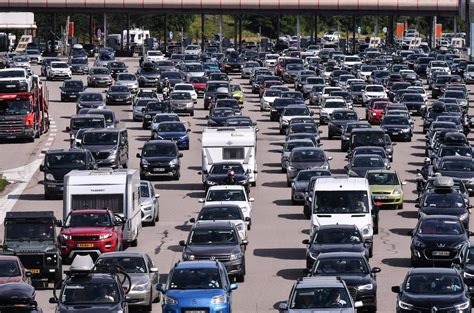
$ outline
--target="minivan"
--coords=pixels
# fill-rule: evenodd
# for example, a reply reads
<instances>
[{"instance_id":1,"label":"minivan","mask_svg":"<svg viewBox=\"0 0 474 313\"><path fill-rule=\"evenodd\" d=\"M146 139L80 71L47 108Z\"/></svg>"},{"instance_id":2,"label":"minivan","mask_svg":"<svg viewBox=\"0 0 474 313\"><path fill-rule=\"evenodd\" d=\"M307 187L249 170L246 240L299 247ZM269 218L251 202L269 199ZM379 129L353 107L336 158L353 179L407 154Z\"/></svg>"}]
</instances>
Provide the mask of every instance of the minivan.
<instances>
[{"instance_id":1,"label":"minivan","mask_svg":"<svg viewBox=\"0 0 474 313\"><path fill-rule=\"evenodd\" d=\"M93 129L85 131L82 140L80 144L82 148L90 150L97 162L99 167L127 168L128 164L128 154L129 150L128 133L126 129L119 129L106 128L102 129Z\"/></svg>"}]
</instances>

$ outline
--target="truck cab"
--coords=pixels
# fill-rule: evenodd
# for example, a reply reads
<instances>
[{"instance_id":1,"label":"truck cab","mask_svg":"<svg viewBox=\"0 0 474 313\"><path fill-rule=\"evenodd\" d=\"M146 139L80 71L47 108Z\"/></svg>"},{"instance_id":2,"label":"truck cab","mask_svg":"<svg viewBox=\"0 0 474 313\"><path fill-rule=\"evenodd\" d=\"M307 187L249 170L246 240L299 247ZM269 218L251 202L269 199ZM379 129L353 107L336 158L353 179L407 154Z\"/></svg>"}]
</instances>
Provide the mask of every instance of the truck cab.
<instances>
[{"instance_id":1,"label":"truck cab","mask_svg":"<svg viewBox=\"0 0 474 313\"><path fill-rule=\"evenodd\" d=\"M61 281L62 277L62 259L57 247L56 227L62 224L56 220L53 211L27 211L23 212L7 212L4 222L4 231L3 254L12 254L18 256L23 264L32 274L32 280L33 284L43 284L46 288L49 282L53 282L55 285Z\"/></svg>"}]
</instances>

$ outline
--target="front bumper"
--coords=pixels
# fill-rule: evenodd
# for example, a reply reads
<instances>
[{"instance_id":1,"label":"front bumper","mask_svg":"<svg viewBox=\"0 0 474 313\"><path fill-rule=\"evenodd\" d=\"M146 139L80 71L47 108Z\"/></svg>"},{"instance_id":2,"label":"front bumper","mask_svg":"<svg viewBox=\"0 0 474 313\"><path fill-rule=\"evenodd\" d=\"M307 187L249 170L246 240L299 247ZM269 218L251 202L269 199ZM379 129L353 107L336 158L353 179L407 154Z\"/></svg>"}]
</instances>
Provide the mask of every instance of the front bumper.
<instances>
[{"instance_id":1,"label":"front bumper","mask_svg":"<svg viewBox=\"0 0 474 313\"><path fill-rule=\"evenodd\" d=\"M457 249L451 248L441 248L437 249L427 248L418 248L413 246L410 248L411 252L411 256L413 260L417 261L421 265L426 264L432 266L434 263L439 264L451 264L453 259L455 258L458 253ZM433 253L441 254L442 253L447 255L434 255Z\"/></svg>"},{"instance_id":2,"label":"front bumper","mask_svg":"<svg viewBox=\"0 0 474 313\"><path fill-rule=\"evenodd\" d=\"M77 93L61 93L61 98L62 100L71 101L76 101L78 98L79 94Z\"/></svg>"},{"instance_id":3,"label":"front bumper","mask_svg":"<svg viewBox=\"0 0 474 313\"><path fill-rule=\"evenodd\" d=\"M373 198L375 202L381 202L383 207L384 206L398 206L403 204L403 194L399 195L383 194L379 194L373 193Z\"/></svg>"},{"instance_id":4,"label":"front bumper","mask_svg":"<svg viewBox=\"0 0 474 313\"><path fill-rule=\"evenodd\" d=\"M132 306L143 306L147 305L153 301L154 300L149 298L152 297L152 293L150 289L141 291L134 291L133 289L126 295L129 297L133 300L129 305Z\"/></svg>"},{"instance_id":5,"label":"front bumper","mask_svg":"<svg viewBox=\"0 0 474 313\"><path fill-rule=\"evenodd\" d=\"M34 129L30 126L19 126L21 127L11 126L6 124L2 127L0 127L0 139L27 139L34 138Z\"/></svg>"},{"instance_id":6,"label":"front bumper","mask_svg":"<svg viewBox=\"0 0 474 313\"><path fill-rule=\"evenodd\" d=\"M142 176L149 177L171 177L175 175L179 172L179 167L175 166L175 167L168 166L170 165L164 166L150 166L144 167L143 164L140 168L140 173Z\"/></svg>"},{"instance_id":7,"label":"front bumper","mask_svg":"<svg viewBox=\"0 0 474 313\"><path fill-rule=\"evenodd\" d=\"M64 185L63 181L52 181L44 180L45 195L46 194L51 195L55 195L59 196L60 194L62 197L63 193Z\"/></svg>"}]
</instances>

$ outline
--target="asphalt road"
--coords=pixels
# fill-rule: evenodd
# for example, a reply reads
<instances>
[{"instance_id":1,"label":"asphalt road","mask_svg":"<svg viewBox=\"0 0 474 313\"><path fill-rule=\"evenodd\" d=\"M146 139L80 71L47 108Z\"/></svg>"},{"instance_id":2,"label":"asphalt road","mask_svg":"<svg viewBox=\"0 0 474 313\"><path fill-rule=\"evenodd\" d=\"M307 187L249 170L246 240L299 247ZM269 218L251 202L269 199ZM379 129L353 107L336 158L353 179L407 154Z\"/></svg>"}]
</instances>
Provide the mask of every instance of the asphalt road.
<instances>
[{"instance_id":1,"label":"asphalt road","mask_svg":"<svg viewBox=\"0 0 474 313\"><path fill-rule=\"evenodd\" d=\"M303 217L302 206L291 205L290 188L286 187L286 179L280 168L280 145L284 140L284 136L278 134L278 123L269 121L269 114L260 112L258 95L252 95L247 80L241 80L239 76L233 76L233 82L241 83L246 93L246 100L243 114L249 116L258 123L259 132L258 137L259 145L257 158L259 171L257 185L251 191L251 196L255 198L252 229L249 233L249 244L246 254L247 280L233 293L233 311L237 313L275 311L279 302L287 298L294 280L303 275L302 271L305 266L305 246L300 242L307 238L310 222ZM201 163L200 138L202 129L206 124L206 113L200 98L194 118L184 117L191 125L191 149L183 152L181 181L158 181L153 183L160 196L160 220L155 227L145 227L139 237L138 247L127 249L131 251L143 251L149 254L156 264L164 281L170 268L181 256L182 249L177 242L186 239L190 227L188 219L196 216L200 208L198 200L204 196L200 177L197 173ZM380 212L380 232L374 239L374 256L370 261L371 266L378 266L383 270L377 275L379 312L394 312L396 295L391 292L391 286L400 284L410 265L409 252L410 238L406 233L416 225L417 215L414 207L416 170L422 166L424 155L424 136L421 131L421 117L416 117L415 133L412 142L397 143L392 166L407 183L404 187L405 197L404 210L384 210ZM49 89L50 112L57 130L33 143L3 144L0 148L0 169L9 169L26 165L38 158L42 148L69 148L68 135L64 130L69 123L69 118L75 111L75 103L60 103L59 87L62 82L46 82ZM37 170L21 195L10 195L19 198L12 210L53 210L58 218L62 219L62 200L47 201L43 199L42 173ZM132 121L131 107L126 106L112 106L120 122L119 127L127 127L130 139L129 168L139 168L139 161L135 155L150 136L150 131L142 130L141 123ZM322 143L328 156L332 156L331 169L336 173L343 174L345 153L339 152L340 140L327 140L327 126L323 126ZM44 312L53 312L54 306L47 302L52 295L52 290L39 290L36 297ZM130 72L135 72L138 65L138 60L126 59ZM161 304L155 304L152 312L161 312ZM356 107L359 116L365 116L363 108ZM39 73L39 68L35 66L34 71Z\"/></svg>"}]
</instances>

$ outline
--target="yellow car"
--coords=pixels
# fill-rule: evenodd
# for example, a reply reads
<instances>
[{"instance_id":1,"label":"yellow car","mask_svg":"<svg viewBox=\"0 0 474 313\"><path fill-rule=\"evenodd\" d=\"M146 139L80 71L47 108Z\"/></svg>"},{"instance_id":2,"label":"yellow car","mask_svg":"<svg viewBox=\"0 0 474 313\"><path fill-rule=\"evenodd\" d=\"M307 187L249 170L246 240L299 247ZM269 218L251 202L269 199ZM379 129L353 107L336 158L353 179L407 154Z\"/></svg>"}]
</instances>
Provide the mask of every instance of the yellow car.
<instances>
[{"instance_id":1,"label":"yellow car","mask_svg":"<svg viewBox=\"0 0 474 313\"><path fill-rule=\"evenodd\" d=\"M366 173L366 177L368 181L370 188L371 193L374 203L379 203L379 207L395 207L398 209L403 209L403 205L404 195L402 186L406 184L406 182L400 180L399 176L395 171L391 170L371 170Z\"/></svg>"},{"instance_id":2,"label":"yellow car","mask_svg":"<svg viewBox=\"0 0 474 313\"><path fill-rule=\"evenodd\" d=\"M230 86L230 90L234 99L238 100L240 105L243 106L245 98L245 97L240 85L232 84Z\"/></svg>"}]
</instances>

